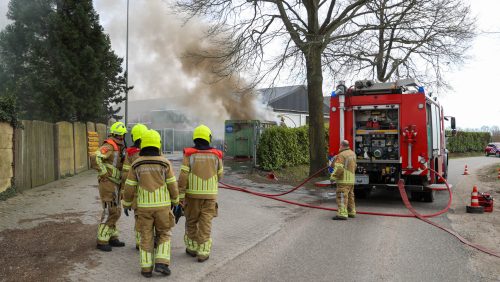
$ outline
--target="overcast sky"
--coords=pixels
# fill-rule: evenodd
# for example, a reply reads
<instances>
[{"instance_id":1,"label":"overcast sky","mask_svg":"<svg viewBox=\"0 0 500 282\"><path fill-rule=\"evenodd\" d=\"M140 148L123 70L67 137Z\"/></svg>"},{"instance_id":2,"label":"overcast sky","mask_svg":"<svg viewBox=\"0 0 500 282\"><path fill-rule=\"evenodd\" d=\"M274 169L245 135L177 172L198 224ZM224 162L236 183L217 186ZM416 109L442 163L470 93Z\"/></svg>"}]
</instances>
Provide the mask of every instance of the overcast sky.
<instances>
[{"instance_id":1,"label":"overcast sky","mask_svg":"<svg viewBox=\"0 0 500 282\"><path fill-rule=\"evenodd\" d=\"M483 33L478 36L468 54L472 58L453 73L447 74L448 80L455 90L444 93L439 93L441 102L445 109L445 114L455 116L457 120L457 125L461 128L478 128L484 125L491 126L495 125L500 126L500 22L498 18L498 11L500 11L500 0L470 0L473 13L478 18L478 32L499 32L497 33ZM101 23L107 31L112 29L111 34L112 44L118 55L125 56L125 28L126 0L113 0L113 10L109 11L111 6L102 4L108 0L95 0L95 7L101 18ZM0 0L0 29L7 23L5 16L7 9L8 0ZM123 22L123 30L116 30L117 20ZM134 40L134 35L130 34L129 40ZM133 9L131 9L131 20L133 21ZM116 14L122 14L124 17L116 17ZM138 0L131 0L137 5ZM147 0L151 1L162 1L160 0ZM117 9L123 9L122 13ZM123 1L123 5L118 4ZM135 70L131 69L131 73Z\"/></svg>"}]
</instances>

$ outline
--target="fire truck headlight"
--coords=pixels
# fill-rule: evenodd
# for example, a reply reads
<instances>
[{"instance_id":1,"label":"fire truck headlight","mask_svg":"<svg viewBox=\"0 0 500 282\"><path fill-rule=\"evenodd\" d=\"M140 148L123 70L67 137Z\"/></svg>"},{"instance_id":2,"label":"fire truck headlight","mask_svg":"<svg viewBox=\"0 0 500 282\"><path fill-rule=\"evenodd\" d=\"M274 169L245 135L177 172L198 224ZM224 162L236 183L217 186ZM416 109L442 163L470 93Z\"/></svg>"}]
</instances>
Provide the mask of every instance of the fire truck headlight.
<instances>
[{"instance_id":1,"label":"fire truck headlight","mask_svg":"<svg viewBox=\"0 0 500 282\"><path fill-rule=\"evenodd\" d=\"M332 107L331 110L333 112L337 111L336 110L336 107Z\"/></svg>"},{"instance_id":2,"label":"fire truck headlight","mask_svg":"<svg viewBox=\"0 0 500 282\"><path fill-rule=\"evenodd\" d=\"M423 109L424 108L424 104L420 103L419 105L418 103L418 107L419 109Z\"/></svg>"}]
</instances>

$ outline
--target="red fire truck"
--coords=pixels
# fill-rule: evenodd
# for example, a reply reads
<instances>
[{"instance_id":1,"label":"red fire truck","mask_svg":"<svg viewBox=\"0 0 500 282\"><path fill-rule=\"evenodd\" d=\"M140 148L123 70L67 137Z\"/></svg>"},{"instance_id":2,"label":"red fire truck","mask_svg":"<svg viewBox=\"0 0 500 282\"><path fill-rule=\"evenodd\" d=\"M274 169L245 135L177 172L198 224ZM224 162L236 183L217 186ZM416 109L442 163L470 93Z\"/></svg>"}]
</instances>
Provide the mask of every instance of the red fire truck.
<instances>
[{"instance_id":1,"label":"red fire truck","mask_svg":"<svg viewBox=\"0 0 500 282\"><path fill-rule=\"evenodd\" d=\"M413 79L406 79L387 83L376 83L370 80L357 81L354 86L348 88L341 82L332 94L330 105L330 131L329 150L330 160L338 153L340 141L345 139L349 141L357 157L357 165L355 191L358 196L365 197L373 190L383 188L396 190L399 179L404 179L406 189L410 191L412 200L431 202L435 199L432 188L445 187L439 181L439 177L427 168L431 168L446 178L448 167L448 152L446 147L445 120L450 120L453 136L455 131L455 117L444 117L443 108L436 99L424 93L424 88L417 85Z\"/></svg>"}]
</instances>

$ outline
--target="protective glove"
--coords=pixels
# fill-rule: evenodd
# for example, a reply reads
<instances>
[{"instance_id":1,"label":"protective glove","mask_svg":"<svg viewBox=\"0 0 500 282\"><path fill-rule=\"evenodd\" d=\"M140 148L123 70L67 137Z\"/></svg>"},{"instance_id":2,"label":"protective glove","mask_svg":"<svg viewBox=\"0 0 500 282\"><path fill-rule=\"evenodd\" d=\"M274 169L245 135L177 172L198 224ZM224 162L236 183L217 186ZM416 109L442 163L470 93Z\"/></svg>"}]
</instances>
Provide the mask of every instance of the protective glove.
<instances>
[{"instance_id":1,"label":"protective glove","mask_svg":"<svg viewBox=\"0 0 500 282\"><path fill-rule=\"evenodd\" d=\"M180 205L176 205L172 207L172 209L175 219L175 223L177 224L181 216L182 218L183 214L184 216L182 206Z\"/></svg>"},{"instance_id":2,"label":"protective glove","mask_svg":"<svg viewBox=\"0 0 500 282\"><path fill-rule=\"evenodd\" d=\"M334 174L332 174L334 173L330 174L330 181L332 184L336 182L336 178Z\"/></svg>"}]
</instances>

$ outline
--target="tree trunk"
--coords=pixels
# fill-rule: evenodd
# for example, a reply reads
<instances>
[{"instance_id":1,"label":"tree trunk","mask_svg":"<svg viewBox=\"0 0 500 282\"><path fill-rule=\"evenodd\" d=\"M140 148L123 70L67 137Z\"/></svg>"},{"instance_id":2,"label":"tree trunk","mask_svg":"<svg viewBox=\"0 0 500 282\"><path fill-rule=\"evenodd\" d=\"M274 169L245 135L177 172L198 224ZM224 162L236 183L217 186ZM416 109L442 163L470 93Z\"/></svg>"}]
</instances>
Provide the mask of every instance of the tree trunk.
<instances>
[{"instance_id":1,"label":"tree trunk","mask_svg":"<svg viewBox=\"0 0 500 282\"><path fill-rule=\"evenodd\" d=\"M327 153L325 150L324 120L323 107L322 83L321 52L320 48L311 46L307 55L306 53L307 79L308 100L309 114L309 153L310 159L309 176L315 173L326 166L326 157Z\"/></svg>"}]
</instances>

